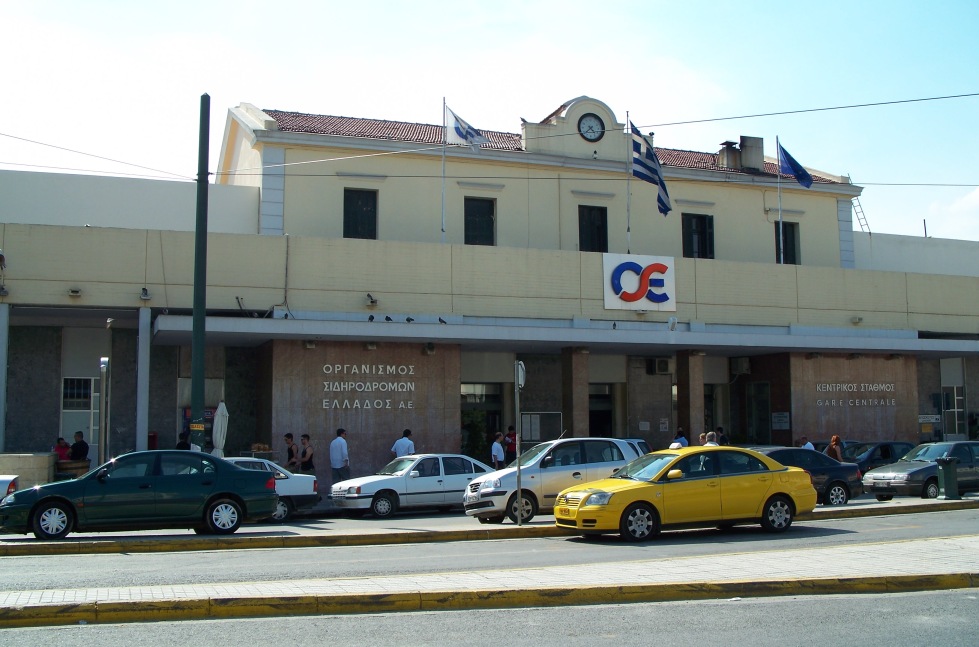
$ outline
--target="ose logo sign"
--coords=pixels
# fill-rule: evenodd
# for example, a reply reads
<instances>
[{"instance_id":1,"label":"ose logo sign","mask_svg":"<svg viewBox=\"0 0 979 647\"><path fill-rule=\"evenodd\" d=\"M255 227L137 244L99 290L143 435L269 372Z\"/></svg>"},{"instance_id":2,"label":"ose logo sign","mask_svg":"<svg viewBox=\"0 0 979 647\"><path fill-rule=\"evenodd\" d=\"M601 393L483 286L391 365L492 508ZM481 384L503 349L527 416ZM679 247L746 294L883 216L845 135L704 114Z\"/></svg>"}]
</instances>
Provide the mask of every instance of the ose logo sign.
<instances>
[{"instance_id":1,"label":"ose logo sign","mask_svg":"<svg viewBox=\"0 0 979 647\"><path fill-rule=\"evenodd\" d=\"M674 257L644 256L613 254L603 254L604 304L606 309L676 311L675 296L675 280L673 268Z\"/></svg>"}]
</instances>

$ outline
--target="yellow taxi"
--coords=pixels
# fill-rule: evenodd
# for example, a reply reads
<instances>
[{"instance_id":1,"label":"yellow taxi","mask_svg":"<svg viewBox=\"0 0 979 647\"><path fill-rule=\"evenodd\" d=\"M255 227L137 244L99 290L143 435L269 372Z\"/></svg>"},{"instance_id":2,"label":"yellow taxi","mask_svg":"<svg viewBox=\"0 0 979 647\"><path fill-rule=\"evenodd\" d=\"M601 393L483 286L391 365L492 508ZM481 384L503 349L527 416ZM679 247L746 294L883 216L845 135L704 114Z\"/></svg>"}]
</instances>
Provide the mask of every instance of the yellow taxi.
<instances>
[{"instance_id":1,"label":"yellow taxi","mask_svg":"<svg viewBox=\"0 0 979 647\"><path fill-rule=\"evenodd\" d=\"M729 446L699 446L657 451L633 460L608 478L579 485L560 492L553 507L557 527L575 529L585 536L618 532L626 540L642 541L654 536L662 529L723 526L759 522L766 531L777 532L788 530L795 515L812 511L818 499L810 475L803 469L785 466L757 452Z\"/></svg>"}]
</instances>

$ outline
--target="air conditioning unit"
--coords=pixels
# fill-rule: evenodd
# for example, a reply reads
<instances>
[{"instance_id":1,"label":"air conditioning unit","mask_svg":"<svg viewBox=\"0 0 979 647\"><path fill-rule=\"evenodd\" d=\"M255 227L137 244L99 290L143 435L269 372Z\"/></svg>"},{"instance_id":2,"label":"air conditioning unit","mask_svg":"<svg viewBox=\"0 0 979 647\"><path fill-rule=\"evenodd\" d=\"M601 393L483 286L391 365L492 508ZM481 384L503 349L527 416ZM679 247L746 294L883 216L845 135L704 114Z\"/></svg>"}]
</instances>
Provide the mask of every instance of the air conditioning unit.
<instances>
[{"instance_id":1,"label":"air conditioning unit","mask_svg":"<svg viewBox=\"0 0 979 647\"><path fill-rule=\"evenodd\" d=\"M668 358L651 358L647 360L646 372L650 375L672 375L674 372L674 363L672 359Z\"/></svg>"},{"instance_id":2,"label":"air conditioning unit","mask_svg":"<svg viewBox=\"0 0 979 647\"><path fill-rule=\"evenodd\" d=\"M730 372L734 375L746 375L751 373L750 362L749 357L738 357L736 358L731 358L730 363Z\"/></svg>"}]
</instances>

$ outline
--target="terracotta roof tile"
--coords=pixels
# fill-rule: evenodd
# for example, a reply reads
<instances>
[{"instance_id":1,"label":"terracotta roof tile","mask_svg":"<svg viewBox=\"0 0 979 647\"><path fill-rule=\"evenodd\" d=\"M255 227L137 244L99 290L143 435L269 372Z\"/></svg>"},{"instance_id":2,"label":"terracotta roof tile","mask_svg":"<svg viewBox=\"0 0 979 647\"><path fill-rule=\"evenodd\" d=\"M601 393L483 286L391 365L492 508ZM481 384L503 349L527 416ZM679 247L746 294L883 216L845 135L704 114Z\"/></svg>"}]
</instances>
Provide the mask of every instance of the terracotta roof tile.
<instances>
[{"instance_id":1,"label":"terracotta roof tile","mask_svg":"<svg viewBox=\"0 0 979 647\"><path fill-rule=\"evenodd\" d=\"M279 131L410 142L441 147L443 141L443 126L395 121L310 114L276 110L263 111L277 121ZM656 147L656 152L663 167L697 169L746 175L769 175L774 177L778 171L777 164L765 161L763 173L754 173L718 166L718 154ZM496 131L480 130L491 143L482 145L486 149L508 151L523 151L521 135ZM814 183L835 183L835 180L813 174ZM783 174L782 178L794 182L794 178Z\"/></svg>"}]
</instances>

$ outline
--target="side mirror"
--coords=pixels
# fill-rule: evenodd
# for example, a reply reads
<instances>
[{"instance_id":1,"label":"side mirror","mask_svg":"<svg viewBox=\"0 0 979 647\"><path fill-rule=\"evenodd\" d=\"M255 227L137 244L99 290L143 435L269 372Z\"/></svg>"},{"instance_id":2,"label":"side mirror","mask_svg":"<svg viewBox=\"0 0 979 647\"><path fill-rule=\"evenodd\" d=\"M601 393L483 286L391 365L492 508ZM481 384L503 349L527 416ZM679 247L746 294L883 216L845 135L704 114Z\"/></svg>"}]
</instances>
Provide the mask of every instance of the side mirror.
<instances>
[{"instance_id":1,"label":"side mirror","mask_svg":"<svg viewBox=\"0 0 979 647\"><path fill-rule=\"evenodd\" d=\"M683 472L678 469L673 469L668 472L667 477L668 480L677 480L683 478Z\"/></svg>"},{"instance_id":2,"label":"side mirror","mask_svg":"<svg viewBox=\"0 0 979 647\"><path fill-rule=\"evenodd\" d=\"M96 477L99 482L104 482L108 475L108 468L102 468L97 473Z\"/></svg>"},{"instance_id":3,"label":"side mirror","mask_svg":"<svg viewBox=\"0 0 979 647\"><path fill-rule=\"evenodd\" d=\"M614 475L615 474L621 469L621 467L617 467L613 469L611 473Z\"/></svg>"},{"instance_id":4,"label":"side mirror","mask_svg":"<svg viewBox=\"0 0 979 647\"><path fill-rule=\"evenodd\" d=\"M554 459L552 455L548 455L542 460L541 465L542 468L546 468L552 466L554 462Z\"/></svg>"},{"instance_id":5,"label":"side mirror","mask_svg":"<svg viewBox=\"0 0 979 647\"><path fill-rule=\"evenodd\" d=\"M409 474L410 479L411 478L417 478L420 476L420 472L417 470L412 470Z\"/></svg>"}]
</instances>

